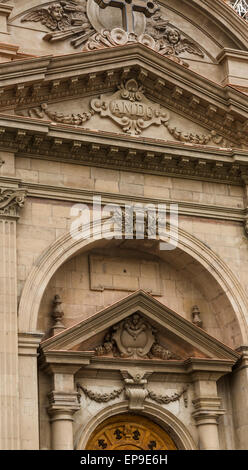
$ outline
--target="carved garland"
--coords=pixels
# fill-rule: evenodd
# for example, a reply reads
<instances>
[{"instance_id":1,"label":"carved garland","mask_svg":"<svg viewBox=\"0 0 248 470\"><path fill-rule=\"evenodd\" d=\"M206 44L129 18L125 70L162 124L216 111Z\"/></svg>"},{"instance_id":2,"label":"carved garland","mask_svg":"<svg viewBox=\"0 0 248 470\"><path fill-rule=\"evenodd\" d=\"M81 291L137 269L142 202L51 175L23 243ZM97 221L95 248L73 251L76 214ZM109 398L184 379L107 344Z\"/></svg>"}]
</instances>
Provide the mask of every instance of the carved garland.
<instances>
[{"instance_id":1,"label":"carved garland","mask_svg":"<svg viewBox=\"0 0 248 470\"><path fill-rule=\"evenodd\" d=\"M161 395L158 395L154 392L150 390L148 390L148 397L154 401L159 404L168 404L172 402L178 401L181 397L186 391L186 389L185 389L178 393L175 393L171 396L166 395L164 396L160 394Z\"/></svg>"},{"instance_id":2,"label":"carved garland","mask_svg":"<svg viewBox=\"0 0 248 470\"><path fill-rule=\"evenodd\" d=\"M109 393L101 393L90 390L84 387L77 383L77 389L80 396L80 389L89 399L98 403L106 403L117 398L122 394L125 389L123 388L115 390ZM158 395L154 392L150 390L147 391L147 397L159 404L168 404L177 401L185 394L187 390L183 389L180 393L175 393L171 396L165 395ZM184 400L185 406L187 406L186 400Z\"/></svg>"},{"instance_id":3,"label":"carved garland","mask_svg":"<svg viewBox=\"0 0 248 470\"><path fill-rule=\"evenodd\" d=\"M77 384L77 388L78 392L79 390L83 391L84 394L93 401L94 401L98 403L106 403L117 398L121 395L124 390L124 388L118 389L113 391L109 393L101 393L95 392L86 388L87 387L82 387L78 382Z\"/></svg>"}]
</instances>

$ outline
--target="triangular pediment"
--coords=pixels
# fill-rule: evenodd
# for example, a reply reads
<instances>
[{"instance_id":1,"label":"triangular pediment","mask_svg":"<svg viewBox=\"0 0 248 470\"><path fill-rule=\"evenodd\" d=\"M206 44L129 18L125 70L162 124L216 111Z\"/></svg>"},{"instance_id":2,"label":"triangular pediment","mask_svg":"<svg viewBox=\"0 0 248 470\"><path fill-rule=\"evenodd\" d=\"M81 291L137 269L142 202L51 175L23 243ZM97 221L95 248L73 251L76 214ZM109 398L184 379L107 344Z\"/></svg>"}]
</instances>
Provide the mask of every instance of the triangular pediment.
<instances>
[{"instance_id":1,"label":"triangular pediment","mask_svg":"<svg viewBox=\"0 0 248 470\"><path fill-rule=\"evenodd\" d=\"M89 95L54 102L46 101L37 106L16 109L15 113L26 118L38 119L56 126L72 127L86 131L107 133L112 135L121 134L125 136L135 138L142 137L159 141L189 143L210 146L234 147L235 143L228 140L216 132L205 127L189 118L187 113L178 113L176 102L181 92L179 88L172 91L172 99L165 100L149 90L140 79L133 78L134 74L130 73L129 78L123 79L116 83L114 90L99 93L93 92Z\"/></svg>"},{"instance_id":2,"label":"triangular pediment","mask_svg":"<svg viewBox=\"0 0 248 470\"><path fill-rule=\"evenodd\" d=\"M169 360L184 361L189 358L208 359L218 359L236 362L239 354L209 335L205 331L188 321L178 314L169 309L144 291L139 291L110 306L72 327L65 330L41 343L42 350L45 354L49 352L70 352L75 356L84 352L92 355L99 359L106 357L116 357L134 359L140 359Z\"/></svg>"}]
</instances>

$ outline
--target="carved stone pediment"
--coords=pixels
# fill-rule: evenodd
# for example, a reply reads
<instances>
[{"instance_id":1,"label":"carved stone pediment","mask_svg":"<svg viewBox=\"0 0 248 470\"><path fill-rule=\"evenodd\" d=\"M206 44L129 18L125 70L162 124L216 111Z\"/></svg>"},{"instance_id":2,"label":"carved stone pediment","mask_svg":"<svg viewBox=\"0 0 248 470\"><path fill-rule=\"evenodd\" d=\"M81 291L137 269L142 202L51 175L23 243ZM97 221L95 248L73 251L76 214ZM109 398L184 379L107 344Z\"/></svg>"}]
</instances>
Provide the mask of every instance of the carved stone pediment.
<instances>
[{"instance_id":1,"label":"carved stone pediment","mask_svg":"<svg viewBox=\"0 0 248 470\"><path fill-rule=\"evenodd\" d=\"M181 116L171 108L180 94L180 89L176 88L173 93L174 102L170 103L170 109L147 97L147 92L141 81L131 78L119 82L116 91L88 97L81 97L76 100L70 100L70 113L68 113L68 101L62 101L54 103L42 102L39 106L27 108L17 108L15 111L17 115L27 117L46 120L68 126L75 126L81 128L103 131L123 133L134 137L138 136L151 137L166 141L176 141L188 143L229 148L235 146L232 141L219 134L215 129L209 130L191 121L187 118Z\"/></svg>"},{"instance_id":2,"label":"carved stone pediment","mask_svg":"<svg viewBox=\"0 0 248 470\"><path fill-rule=\"evenodd\" d=\"M151 296L142 291L137 291L120 301L72 327L69 328L42 342L41 347L44 354L66 356L75 360L81 361L84 356L95 363L101 364L111 361L111 367L123 368L123 363L138 364L143 363L147 365L154 361L158 364L182 364L190 358L194 358L200 361L223 360L236 361L239 356L238 354L209 335L204 331L174 312L170 310Z\"/></svg>"}]
</instances>

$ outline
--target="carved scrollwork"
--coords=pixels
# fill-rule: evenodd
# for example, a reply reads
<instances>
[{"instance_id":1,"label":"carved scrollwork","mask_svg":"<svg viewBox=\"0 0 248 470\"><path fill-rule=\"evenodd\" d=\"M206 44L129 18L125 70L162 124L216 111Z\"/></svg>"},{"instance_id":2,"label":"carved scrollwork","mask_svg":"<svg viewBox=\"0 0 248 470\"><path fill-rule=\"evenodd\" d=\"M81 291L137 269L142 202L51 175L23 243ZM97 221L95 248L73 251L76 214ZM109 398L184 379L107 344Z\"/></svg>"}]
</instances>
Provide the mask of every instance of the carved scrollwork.
<instances>
[{"instance_id":1,"label":"carved scrollwork","mask_svg":"<svg viewBox=\"0 0 248 470\"><path fill-rule=\"evenodd\" d=\"M27 192L26 190L17 190L0 188L0 215L2 215L17 216L19 208L22 208L24 205Z\"/></svg>"},{"instance_id":2,"label":"carved scrollwork","mask_svg":"<svg viewBox=\"0 0 248 470\"><path fill-rule=\"evenodd\" d=\"M125 83L123 82L116 93L110 97L103 95L98 98L94 98L91 102L91 106L94 111L99 113L103 117L109 117L121 127L124 132L131 135L138 135L145 129L153 125L161 125L169 120L169 112L158 105L146 99L142 92L142 88L135 79L130 79Z\"/></svg>"},{"instance_id":3,"label":"carved scrollwork","mask_svg":"<svg viewBox=\"0 0 248 470\"><path fill-rule=\"evenodd\" d=\"M113 391L109 393L103 393L95 392L86 388L86 387L81 386L78 382L77 387L77 389L80 394L80 390L89 398L93 401L97 402L98 403L106 403L117 398L121 395L125 388L121 388Z\"/></svg>"},{"instance_id":4,"label":"carved scrollwork","mask_svg":"<svg viewBox=\"0 0 248 470\"><path fill-rule=\"evenodd\" d=\"M151 358L155 358L164 360L179 359L177 355L160 345L157 337L156 330L149 322L138 313L134 313L134 314L112 327L110 331L106 334L102 345L95 348L95 355L100 356L112 354L115 357L146 359Z\"/></svg>"}]
</instances>

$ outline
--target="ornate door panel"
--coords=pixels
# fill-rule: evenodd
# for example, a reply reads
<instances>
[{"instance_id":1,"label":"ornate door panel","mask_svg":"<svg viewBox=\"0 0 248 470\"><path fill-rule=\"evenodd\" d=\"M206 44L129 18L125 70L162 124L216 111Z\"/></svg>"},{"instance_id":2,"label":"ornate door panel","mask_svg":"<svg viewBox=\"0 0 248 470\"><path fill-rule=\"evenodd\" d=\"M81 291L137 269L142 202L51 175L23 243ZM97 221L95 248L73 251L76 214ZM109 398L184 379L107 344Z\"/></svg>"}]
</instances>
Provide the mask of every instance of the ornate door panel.
<instances>
[{"instance_id":1,"label":"ornate door panel","mask_svg":"<svg viewBox=\"0 0 248 470\"><path fill-rule=\"evenodd\" d=\"M162 428L145 417L129 414L121 414L107 420L97 427L87 444L86 450L176 450L176 446L170 437Z\"/></svg>"}]
</instances>

